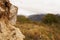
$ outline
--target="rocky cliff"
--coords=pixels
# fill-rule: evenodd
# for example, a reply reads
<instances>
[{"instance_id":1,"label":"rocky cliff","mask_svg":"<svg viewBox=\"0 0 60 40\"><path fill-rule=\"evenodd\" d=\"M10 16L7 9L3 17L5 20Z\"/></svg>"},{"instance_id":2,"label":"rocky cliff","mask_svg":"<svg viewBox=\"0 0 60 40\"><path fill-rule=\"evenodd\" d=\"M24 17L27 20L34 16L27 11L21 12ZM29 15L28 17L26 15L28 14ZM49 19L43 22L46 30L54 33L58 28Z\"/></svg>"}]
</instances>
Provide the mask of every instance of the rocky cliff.
<instances>
[{"instance_id":1,"label":"rocky cliff","mask_svg":"<svg viewBox=\"0 0 60 40\"><path fill-rule=\"evenodd\" d=\"M23 40L25 37L21 32L19 29L20 28L17 28L14 26L16 22L16 18L18 18L16 16L18 9L17 7L11 4L9 0L0 0L0 40Z\"/></svg>"}]
</instances>

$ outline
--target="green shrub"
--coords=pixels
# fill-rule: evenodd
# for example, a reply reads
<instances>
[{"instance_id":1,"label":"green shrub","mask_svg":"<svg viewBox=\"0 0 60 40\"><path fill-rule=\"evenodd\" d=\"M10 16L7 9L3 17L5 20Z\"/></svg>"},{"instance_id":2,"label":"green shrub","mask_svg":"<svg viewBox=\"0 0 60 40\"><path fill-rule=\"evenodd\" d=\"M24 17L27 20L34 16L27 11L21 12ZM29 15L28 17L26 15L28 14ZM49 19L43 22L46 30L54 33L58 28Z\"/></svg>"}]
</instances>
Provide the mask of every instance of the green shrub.
<instances>
[{"instance_id":1,"label":"green shrub","mask_svg":"<svg viewBox=\"0 0 60 40\"><path fill-rule=\"evenodd\" d=\"M17 15L17 21L21 23L26 23L30 22L30 20L24 16L23 15L19 15L18 17Z\"/></svg>"},{"instance_id":2,"label":"green shrub","mask_svg":"<svg viewBox=\"0 0 60 40\"><path fill-rule=\"evenodd\" d=\"M54 23L58 23L58 17L55 15L52 14L48 14L44 16L42 20L43 23L51 24Z\"/></svg>"}]
</instances>

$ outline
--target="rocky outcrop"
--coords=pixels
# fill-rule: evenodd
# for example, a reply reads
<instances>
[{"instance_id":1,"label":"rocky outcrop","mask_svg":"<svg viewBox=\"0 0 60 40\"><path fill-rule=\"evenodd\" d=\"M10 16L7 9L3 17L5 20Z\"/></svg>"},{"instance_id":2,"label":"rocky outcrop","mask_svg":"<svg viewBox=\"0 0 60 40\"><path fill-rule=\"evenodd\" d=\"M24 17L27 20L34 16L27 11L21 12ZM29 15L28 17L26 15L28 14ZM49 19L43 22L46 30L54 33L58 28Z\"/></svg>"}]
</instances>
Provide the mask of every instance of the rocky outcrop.
<instances>
[{"instance_id":1,"label":"rocky outcrop","mask_svg":"<svg viewBox=\"0 0 60 40\"><path fill-rule=\"evenodd\" d=\"M25 37L21 32L19 29L20 28L17 28L14 26L16 22L16 20L17 16L16 18L18 8L10 3L9 0L0 0L0 40L23 40Z\"/></svg>"}]
</instances>

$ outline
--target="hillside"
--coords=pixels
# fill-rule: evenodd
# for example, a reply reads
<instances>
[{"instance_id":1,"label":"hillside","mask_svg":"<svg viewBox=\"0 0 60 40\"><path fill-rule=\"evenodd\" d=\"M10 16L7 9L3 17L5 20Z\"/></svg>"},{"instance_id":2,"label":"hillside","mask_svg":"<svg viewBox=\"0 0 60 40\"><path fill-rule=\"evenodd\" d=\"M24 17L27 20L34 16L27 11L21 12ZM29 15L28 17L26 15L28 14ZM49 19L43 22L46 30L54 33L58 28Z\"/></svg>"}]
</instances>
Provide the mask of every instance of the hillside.
<instances>
[{"instance_id":1,"label":"hillside","mask_svg":"<svg viewBox=\"0 0 60 40\"><path fill-rule=\"evenodd\" d=\"M45 25L40 24L40 25L33 24L31 23L32 24L28 23L24 23L24 24L17 23L16 27L17 25L18 29L19 27L20 29L25 36L26 36L25 40L60 40L60 29L56 28L58 27Z\"/></svg>"},{"instance_id":2,"label":"hillside","mask_svg":"<svg viewBox=\"0 0 60 40\"><path fill-rule=\"evenodd\" d=\"M33 21L41 21L43 19L41 18L45 16L45 14L36 14L34 15L30 15L28 18Z\"/></svg>"},{"instance_id":3,"label":"hillside","mask_svg":"<svg viewBox=\"0 0 60 40\"><path fill-rule=\"evenodd\" d=\"M17 26L18 28L20 28L21 32L25 35L25 40L60 40L60 24L52 24L52 25L44 24L44 23L38 23L38 22L26 22L27 20L24 20L25 22L21 23L20 21L22 21L21 19L20 21L17 21L16 25L15 26ZM18 19L17 19L18 20Z\"/></svg>"}]
</instances>

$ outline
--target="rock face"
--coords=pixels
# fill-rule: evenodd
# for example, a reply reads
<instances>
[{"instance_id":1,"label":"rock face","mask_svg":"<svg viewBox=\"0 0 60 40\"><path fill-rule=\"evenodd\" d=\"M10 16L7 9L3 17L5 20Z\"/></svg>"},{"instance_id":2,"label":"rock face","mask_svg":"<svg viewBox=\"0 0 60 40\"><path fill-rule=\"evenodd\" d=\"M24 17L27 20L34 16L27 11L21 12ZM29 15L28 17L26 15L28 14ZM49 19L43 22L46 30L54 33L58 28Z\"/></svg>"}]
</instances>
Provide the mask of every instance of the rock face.
<instances>
[{"instance_id":1,"label":"rock face","mask_svg":"<svg viewBox=\"0 0 60 40\"><path fill-rule=\"evenodd\" d=\"M15 25L17 16L16 16L18 8L10 3L9 0L0 0L0 40L23 40L25 37L21 32L18 27L17 29L14 25Z\"/></svg>"}]
</instances>

